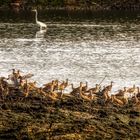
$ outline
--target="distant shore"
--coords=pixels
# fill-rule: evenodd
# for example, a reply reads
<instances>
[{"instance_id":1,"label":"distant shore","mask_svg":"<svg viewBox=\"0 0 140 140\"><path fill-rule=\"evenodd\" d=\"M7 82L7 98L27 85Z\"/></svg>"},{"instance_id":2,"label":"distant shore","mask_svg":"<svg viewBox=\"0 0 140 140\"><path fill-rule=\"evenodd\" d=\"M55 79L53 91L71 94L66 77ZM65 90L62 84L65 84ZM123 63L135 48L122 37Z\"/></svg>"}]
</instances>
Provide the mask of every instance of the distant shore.
<instances>
[{"instance_id":1,"label":"distant shore","mask_svg":"<svg viewBox=\"0 0 140 140\"><path fill-rule=\"evenodd\" d=\"M72 0L62 0L52 1L46 0L44 1L40 0L36 1L20 0L13 0L13 1L6 0L0 2L0 9L6 10L10 8L18 8L24 10L28 10L32 8L36 8L42 10L60 10L77 11L108 11L116 10L135 11L139 11L140 9L140 5L139 1L133 0L127 0L123 1L119 0L111 0L105 1L95 0L97 1L89 0L78 0L80 1Z\"/></svg>"},{"instance_id":2,"label":"distant shore","mask_svg":"<svg viewBox=\"0 0 140 140\"><path fill-rule=\"evenodd\" d=\"M139 11L136 11L138 10L132 12L131 10L100 10L82 9L69 9L61 7L50 7L52 8L40 9L42 8L37 8L38 10L38 15L41 20L43 19L47 19L48 22L52 22L63 21L68 22L72 21L76 22L88 20L89 21L105 21L103 20L112 21L121 21L122 23L122 19L124 21L135 21L137 18L139 21L140 17ZM32 12L31 11L32 8L30 7L26 9L20 9L18 10L7 7L6 8L2 7L1 9L0 7L0 22L17 22L15 23L22 22L33 22L34 20L34 13Z\"/></svg>"},{"instance_id":3,"label":"distant shore","mask_svg":"<svg viewBox=\"0 0 140 140\"><path fill-rule=\"evenodd\" d=\"M22 0L18 7L15 3L11 3L7 0L8 1L0 2L0 21L9 21L8 18L12 21L16 22L20 20L31 21L33 21L33 15L31 11L31 9L37 9L39 14L40 15L38 16L51 21L65 20L67 21L72 20L77 21L77 19L94 19L99 18L99 20L102 19L121 19L119 18L126 19L139 19L140 15L139 16L140 7L140 3L134 0L120 1L115 1L117 0L111 1L101 1L97 0L96 2L92 0L91 1L83 0L75 1L77 0L69 0L47 1L49 0L44 1L40 0L36 1L32 1Z\"/></svg>"}]
</instances>

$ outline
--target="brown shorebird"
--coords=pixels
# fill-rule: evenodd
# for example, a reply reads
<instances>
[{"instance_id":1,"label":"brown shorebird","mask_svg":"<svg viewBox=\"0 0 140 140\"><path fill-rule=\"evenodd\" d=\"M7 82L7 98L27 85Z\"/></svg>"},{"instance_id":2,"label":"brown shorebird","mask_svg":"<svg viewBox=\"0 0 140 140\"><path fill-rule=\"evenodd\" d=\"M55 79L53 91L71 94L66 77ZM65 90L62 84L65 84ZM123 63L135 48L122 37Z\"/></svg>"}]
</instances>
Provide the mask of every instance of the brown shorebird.
<instances>
[{"instance_id":1,"label":"brown shorebird","mask_svg":"<svg viewBox=\"0 0 140 140\"><path fill-rule=\"evenodd\" d=\"M133 85L133 87L128 89L127 92L131 94L136 93L136 89L137 89L135 85Z\"/></svg>"},{"instance_id":2,"label":"brown shorebird","mask_svg":"<svg viewBox=\"0 0 140 140\"><path fill-rule=\"evenodd\" d=\"M44 91L49 92L53 92L54 90L54 88L56 84L54 80L53 79L51 83L44 84L43 87L44 85L43 89Z\"/></svg>"},{"instance_id":3,"label":"brown shorebird","mask_svg":"<svg viewBox=\"0 0 140 140\"><path fill-rule=\"evenodd\" d=\"M137 97L140 97L140 90L138 86L137 89Z\"/></svg>"},{"instance_id":4,"label":"brown shorebird","mask_svg":"<svg viewBox=\"0 0 140 140\"><path fill-rule=\"evenodd\" d=\"M105 87L103 90L106 90L111 91L112 87L114 82L112 81L111 80L111 84Z\"/></svg>"},{"instance_id":5,"label":"brown shorebird","mask_svg":"<svg viewBox=\"0 0 140 140\"><path fill-rule=\"evenodd\" d=\"M95 94L99 93L100 89L100 85L96 84L97 85L93 88L90 88L87 92L93 91L91 92L94 94Z\"/></svg>"},{"instance_id":6,"label":"brown shorebird","mask_svg":"<svg viewBox=\"0 0 140 140\"><path fill-rule=\"evenodd\" d=\"M71 90L70 94L74 95L74 96L79 94L80 92L81 91L82 91L83 84L84 83L80 82L80 86L76 88L73 87L73 84L71 84L72 88L72 92Z\"/></svg>"},{"instance_id":7,"label":"brown shorebird","mask_svg":"<svg viewBox=\"0 0 140 140\"><path fill-rule=\"evenodd\" d=\"M58 90L60 90L62 94L64 90L68 85L68 79L65 80L67 81L63 81L59 86L58 84Z\"/></svg>"},{"instance_id":8,"label":"brown shorebird","mask_svg":"<svg viewBox=\"0 0 140 140\"><path fill-rule=\"evenodd\" d=\"M118 99L115 95L111 95L111 99L113 103L119 106L123 106L128 103L128 99L126 98Z\"/></svg>"},{"instance_id":9,"label":"brown shorebird","mask_svg":"<svg viewBox=\"0 0 140 140\"><path fill-rule=\"evenodd\" d=\"M128 94L127 89L125 86L123 90L119 90L117 94L114 95L116 96L120 96L124 97L124 96L127 92Z\"/></svg>"},{"instance_id":10,"label":"brown shorebird","mask_svg":"<svg viewBox=\"0 0 140 140\"><path fill-rule=\"evenodd\" d=\"M85 92L87 91L88 87L88 83L87 81L85 86L82 85L82 91Z\"/></svg>"}]
</instances>

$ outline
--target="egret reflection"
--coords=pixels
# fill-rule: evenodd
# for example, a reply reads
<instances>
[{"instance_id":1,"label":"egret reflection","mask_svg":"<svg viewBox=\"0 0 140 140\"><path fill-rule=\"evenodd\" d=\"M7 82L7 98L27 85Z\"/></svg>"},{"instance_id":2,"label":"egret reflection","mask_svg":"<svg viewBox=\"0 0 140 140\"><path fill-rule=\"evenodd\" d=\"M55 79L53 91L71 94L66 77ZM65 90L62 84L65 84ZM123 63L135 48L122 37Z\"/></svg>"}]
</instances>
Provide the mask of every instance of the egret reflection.
<instances>
[{"instance_id":1,"label":"egret reflection","mask_svg":"<svg viewBox=\"0 0 140 140\"><path fill-rule=\"evenodd\" d=\"M35 38L44 38L47 31L46 29L44 30L40 30L36 32Z\"/></svg>"}]
</instances>

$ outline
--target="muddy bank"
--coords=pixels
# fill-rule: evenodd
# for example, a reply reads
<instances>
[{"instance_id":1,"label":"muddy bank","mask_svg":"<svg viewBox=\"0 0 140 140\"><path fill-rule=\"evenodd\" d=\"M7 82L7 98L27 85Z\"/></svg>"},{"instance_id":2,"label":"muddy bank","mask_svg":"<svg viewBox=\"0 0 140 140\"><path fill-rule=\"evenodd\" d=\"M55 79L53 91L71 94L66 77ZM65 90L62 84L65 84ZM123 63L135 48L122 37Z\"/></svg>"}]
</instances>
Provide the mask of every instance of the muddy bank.
<instances>
[{"instance_id":1,"label":"muddy bank","mask_svg":"<svg viewBox=\"0 0 140 140\"><path fill-rule=\"evenodd\" d=\"M6 98L0 101L0 139L6 140L9 139L50 139L70 139L68 140L90 139L136 139L140 138L140 109L136 107L132 107L131 105L122 107L118 107L114 105L110 104L106 106L100 102L88 102L84 100L73 97L65 96L59 100L51 100L43 97L34 93L32 96L19 100L18 97L12 98Z\"/></svg>"}]
</instances>

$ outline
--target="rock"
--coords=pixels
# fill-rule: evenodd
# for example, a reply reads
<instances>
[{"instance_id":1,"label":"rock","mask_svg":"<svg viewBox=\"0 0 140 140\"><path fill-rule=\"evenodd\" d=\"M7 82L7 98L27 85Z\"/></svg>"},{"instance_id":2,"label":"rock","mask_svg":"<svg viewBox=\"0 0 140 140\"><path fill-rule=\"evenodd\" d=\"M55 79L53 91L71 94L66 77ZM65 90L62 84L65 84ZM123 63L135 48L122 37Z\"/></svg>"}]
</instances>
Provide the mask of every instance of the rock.
<instances>
[{"instance_id":1,"label":"rock","mask_svg":"<svg viewBox=\"0 0 140 140\"><path fill-rule=\"evenodd\" d=\"M133 120L129 121L129 125L132 126L136 126L137 125L136 121L131 121Z\"/></svg>"},{"instance_id":2,"label":"rock","mask_svg":"<svg viewBox=\"0 0 140 140\"><path fill-rule=\"evenodd\" d=\"M3 110L6 110L10 107L8 105L4 103L1 107Z\"/></svg>"},{"instance_id":3,"label":"rock","mask_svg":"<svg viewBox=\"0 0 140 140\"><path fill-rule=\"evenodd\" d=\"M103 110L99 110L98 113L99 113L99 117L103 118L108 116L107 112Z\"/></svg>"}]
</instances>

